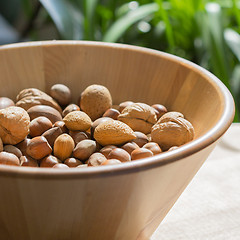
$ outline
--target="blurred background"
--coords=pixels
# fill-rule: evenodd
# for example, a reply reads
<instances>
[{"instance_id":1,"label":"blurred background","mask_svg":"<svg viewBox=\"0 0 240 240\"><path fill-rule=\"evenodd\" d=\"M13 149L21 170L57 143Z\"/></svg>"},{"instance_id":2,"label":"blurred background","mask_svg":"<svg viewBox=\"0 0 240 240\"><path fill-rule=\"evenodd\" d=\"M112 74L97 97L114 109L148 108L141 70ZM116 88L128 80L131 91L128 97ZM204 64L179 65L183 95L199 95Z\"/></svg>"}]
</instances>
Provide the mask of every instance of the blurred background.
<instances>
[{"instance_id":1,"label":"blurred background","mask_svg":"<svg viewBox=\"0 0 240 240\"><path fill-rule=\"evenodd\" d=\"M167 52L182 57L198 64L207 69L217 76L230 90L235 99L236 107L236 111L235 122L240 120L240 0L223 0L215 1L193 0L154 0L156 1L144 0L135 1L115 0L0 0L0 45L9 43L27 41L61 39L87 40L123 43L142 46Z\"/></svg>"}]
</instances>

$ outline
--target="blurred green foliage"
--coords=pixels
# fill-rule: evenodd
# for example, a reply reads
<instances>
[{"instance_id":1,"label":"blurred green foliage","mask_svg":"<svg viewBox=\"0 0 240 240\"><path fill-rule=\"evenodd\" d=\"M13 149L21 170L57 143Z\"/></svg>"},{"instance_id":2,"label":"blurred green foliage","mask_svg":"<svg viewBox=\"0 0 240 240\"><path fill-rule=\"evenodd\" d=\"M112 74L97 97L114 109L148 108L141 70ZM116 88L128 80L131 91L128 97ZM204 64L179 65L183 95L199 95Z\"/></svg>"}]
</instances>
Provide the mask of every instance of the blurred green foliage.
<instances>
[{"instance_id":1,"label":"blurred green foliage","mask_svg":"<svg viewBox=\"0 0 240 240\"><path fill-rule=\"evenodd\" d=\"M240 111L240 0L220 0L216 1L196 0L157 0L153 1L147 0L132 1L120 0L121 1L110 0L11 0L6 1L0 1L0 24L2 19L6 19L5 32L9 26L17 32L17 38L9 39L8 42L32 40L59 39L91 40L95 41L118 42L147 47L171 53L187 59L200 65L212 72L215 75L229 88L235 98L236 108L236 112L235 121L239 121ZM1 34L4 34L2 29L0 35L0 44L1 42Z\"/></svg>"}]
</instances>

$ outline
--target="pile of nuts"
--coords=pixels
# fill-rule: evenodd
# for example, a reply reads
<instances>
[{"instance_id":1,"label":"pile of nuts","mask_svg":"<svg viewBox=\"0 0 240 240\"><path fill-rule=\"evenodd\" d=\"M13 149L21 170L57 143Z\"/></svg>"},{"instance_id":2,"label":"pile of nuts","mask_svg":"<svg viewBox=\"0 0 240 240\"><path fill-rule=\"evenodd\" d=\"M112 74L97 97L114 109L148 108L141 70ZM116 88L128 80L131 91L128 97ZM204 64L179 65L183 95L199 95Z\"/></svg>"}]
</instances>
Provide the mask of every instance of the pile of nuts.
<instances>
[{"instance_id":1,"label":"pile of nuts","mask_svg":"<svg viewBox=\"0 0 240 240\"><path fill-rule=\"evenodd\" d=\"M148 157L167 151L172 150L192 140L194 136L194 129L191 123L185 119L182 113L176 112L168 112L166 108L160 104L155 104L151 106L144 103L135 103L131 101L122 102L118 105L112 105L112 98L108 89L101 85L91 85L82 92L79 99L79 105L71 103L71 92L69 88L62 84L56 84L51 87L49 95L35 88L24 89L17 95L15 104L11 99L4 97L0 97L0 164L30 167L65 168L71 168L75 167L80 168L86 167L118 164Z\"/></svg>"}]
</instances>

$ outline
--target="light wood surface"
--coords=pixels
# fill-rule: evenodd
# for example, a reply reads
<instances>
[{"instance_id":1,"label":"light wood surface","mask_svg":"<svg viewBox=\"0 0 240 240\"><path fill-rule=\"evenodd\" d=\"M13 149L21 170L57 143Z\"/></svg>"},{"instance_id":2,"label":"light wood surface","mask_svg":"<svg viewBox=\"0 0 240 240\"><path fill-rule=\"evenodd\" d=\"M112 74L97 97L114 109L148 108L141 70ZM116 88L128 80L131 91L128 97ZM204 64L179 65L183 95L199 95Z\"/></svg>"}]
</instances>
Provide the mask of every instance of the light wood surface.
<instances>
[{"instance_id":1,"label":"light wood surface","mask_svg":"<svg viewBox=\"0 0 240 240\"><path fill-rule=\"evenodd\" d=\"M56 83L64 83L72 90L75 103L80 94L88 85L96 83L106 86L110 91L113 97L114 104L129 100L151 104L159 103L165 105L168 109L182 112L194 125L196 132L196 137L194 141L172 152L165 153L149 158L115 166L62 170L23 168L4 166L0 166L0 239L62 240L67 239L110 240L114 239L143 240L148 239L154 231L203 163L214 147L217 139L224 133L232 122L234 111L234 105L231 95L219 80L205 70L185 60L159 52L147 49L117 44L111 44L92 42L62 41L27 43L8 45L0 47L0 96L7 96L14 99L17 93L24 88L35 87L48 92L51 86Z\"/></svg>"}]
</instances>

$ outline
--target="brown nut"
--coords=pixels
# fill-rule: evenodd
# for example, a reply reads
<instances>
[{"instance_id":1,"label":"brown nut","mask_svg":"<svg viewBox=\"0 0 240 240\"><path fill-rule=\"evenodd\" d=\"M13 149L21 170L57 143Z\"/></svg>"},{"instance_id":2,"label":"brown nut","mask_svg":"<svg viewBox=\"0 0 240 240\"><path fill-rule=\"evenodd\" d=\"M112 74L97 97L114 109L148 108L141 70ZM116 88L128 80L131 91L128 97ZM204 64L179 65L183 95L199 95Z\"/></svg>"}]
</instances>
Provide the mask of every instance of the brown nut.
<instances>
[{"instance_id":1,"label":"brown nut","mask_svg":"<svg viewBox=\"0 0 240 240\"><path fill-rule=\"evenodd\" d=\"M174 146L172 146L172 147L168 149L168 151L172 151L179 148L180 147Z\"/></svg>"},{"instance_id":2,"label":"brown nut","mask_svg":"<svg viewBox=\"0 0 240 240\"><path fill-rule=\"evenodd\" d=\"M21 151L23 155L24 155L28 154L26 152L27 146L30 140L30 139L26 137L26 138L15 146L19 149L21 150L19 151Z\"/></svg>"},{"instance_id":3,"label":"brown nut","mask_svg":"<svg viewBox=\"0 0 240 240\"><path fill-rule=\"evenodd\" d=\"M123 163L117 159L108 159L110 160L106 160L101 164L102 166L107 165L115 165Z\"/></svg>"},{"instance_id":4,"label":"brown nut","mask_svg":"<svg viewBox=\"0 0 240 240\"><path fill-rule=\"evenodd\" d=\"M167 150L173 146L179 146L184 144L190 141L194 138L194 129L191 123L185 119L184 120L183 114L176 112L169 112L165 114L164 114L153 127L152 130L151 135L152 141L158 143L161 148L163 151Z\"/></svg>"},{"instance_id":5,"label":"brown nut","mask_svg":"<svg viewBox=\"0 0 240 240\"><path fill-rule=\"evenodd\" d=\"M53 147L54 143L58 136L59 136L63 133L61 129L62 128L56 127L54 127L50 129L43 133L42 136L46 138L50 146Z\"/></svg>"},{"instance_id":6,"label":"brown nut","mask_svg":"<svg viewBox=\"0 0 240 240\"><path fill-rule=\"evenodd\" d=\"M71 92L69 88L66 85L62 84L56 84L51 87L50 92L51 97L57 101L60 105L68 105L71 101Z\"/></svg>"},{"instance_id":7,"label":"brown nut","mask_svg":"<svg viewBox=\"0 0 240 240\"><path fill-rule=\"evenodd\" d=\"M59 127L62 131L64 133L68 133L68 130L64 122L65 121L58 121L54 123L53 126L54 127Z\"/></svg>"},{"instance_id":8,"label":"brown nut","mask_svg":"<svg viewBox=\"0 0 240 240\"><path fill-rule=\"evenodd\" d=\"M63 161L71 156L72 153L75 146L75 144L71 136L65 133L57 137L57 138L54 143L54 149L53 147L54 155L56 157Z\"/></svg>"},{"instance_id":9,"label":"brown nut","mask_svg":"<svg viewBox=\"0 0 240 240\"><path fill-rule=\"evenodd\" d=\"M92 123L91 119L90 118L85 112L79 111L74 111L69 113L63 118L63 122L64 120L66 126L69 130L76 131L85 131L89 129L91 127Z\"/></svg>"},{"instance_id":10,"label":"brown nut","mask_svg":"<svg viewBox=\"0 0 240 240\"><path fill-rule=\"evenodd\" d=\"M106 121L99 124L95 129L94 133L94 137L99 144L103 146L108 145L120 145L132 140L136 138L132 129L126 124L122 122L115 120L111 120L113 121Z\"/></svg>"},{"instance_id":11,"label":"brown nut","mask_svg":"<svg viewBox=\"0 0 240 240\"><path fill-rule=\"evenodd\" d=\"M29 129L29 135L32 137L40 136L41 135L46 131L52 127L52 122L47 118L42 116L34 119L30 122Z\"/></svg>"},{"instance_id":12,"label":"brown nut","mask_svg":"<svg viewBox=\"0 0 240 240\"><path fill-rule=\"evenodd\" d=\"M108 89L102 85L98 85L94 84L89 86L82 92L80 100L80 107L92 120L93 121L102 116L106 110L112 107L112 98L110 93Z\"/></svg>"},{"instance_id":13,"label":"brown nut","mask_svg":"<svg viewBox=\"0 0 240 240\"><path fill-rule=\"evenodd\" d=\"M84 161L88 159L96 150L96 142L92 140L87 139L79 142L76 146L73 152L73 156L78 159Z\"/></svg>"},{"instance_id":14,"label":"brown nut","mask_svg":"<svg viewBox=\"0 0 240 240\"><path fill-rule=\"evenodd\" d=\"M48 118L52 123L53 124L58 121L61 121L62 119L62 117L59 111L54 108L51 107L46 105L37 105L28 109L27 113L29 114L31 120L32 120L38 117L43 116Z\"/></svg>"},{"instance_id":15,"label":"brown nut","mask_svg":"<svg viewBox=\"0 0 240 240\"><path fill-rule=\"evenodd\" d=\"M91 130L91 135L94 136L94 133L95 129L100 123L111 120L112 122L113 119L109 117L102 117L97 119L92 123Z\"/></svg>"},{"instance_id":16,"label":"brown nut","mask_svg":"<svg viewBox=\"0 0 240 240\"><path fill-rule=\"evenodd\" d=\"M158 119L166 113L167 113L167 108L164 106L160 104L155 104L150 107L153 107L156 111L157 119Z\"/></svg>"},{"instance_id":17,"label":"brown nut","mask_svg":"<svg viewBox=\"0 0 240 240\"><path fill-rule=\"evenodd\" d=\"M140 147L134 142L129 142L125 144L122 146L122 150L123 149L129 153L131 156L132 151Z\"/></svg>"},{"instance_id":18,"label":"brown nut","mask_svg":"<svg viewBox=\"0 0 240 240\"><path fill-rule=\"evenodd\" d=\"M103 162L107 160L107 159L103 154L99 153L93 153L89 158L87 162L88 162L88 166L100 166Z\"/></svg>"},{"instance_id":19,"label":"brown nut","mask_svg":"<svg viewBox=\"0 0 240 240\"><path fill-rule=\"evenodd\" d=\"M118 117L120 113L119 111L113 108L111 108L106 111L105 112L103 115L103 117L107 117L111 118L115 120L117 120Z\"/></svg>"},{"instance_id":20,"label":"brown nut","mask_svg":"<svg viewBox=\"0 0 240 240\"><path fill-rule=\"evenodd\" d=\"M3 151L11 153L15 155L19 158L22 156L22 153L20 149L15 146L11 145L6 145L3 147Z\"/></svg>"},{"instance_id":21,"label":"brown nut","mask_svg":"<svg viewBox=\"0 0 240 240\"><path fill-rule=\"evenodd\" d=\"M61 160L60 160L56 157L52 155L48 155L50 156L46 156L45 158L41 159L40 163L40 167L50 168L54 166L55 164L60 163L61 163Z\"/></svg>"},{"instance_id":22,"label":"brown nut","mask_svg":"<svg viewBox=\"0 0 240 240\"><path fill-rule=\"evenodd\" d=\"M135 131L134 134L136 135L136 139L132 140L132 142L134 142L141 148L144 144L148 143L148 138L145 134L141 132Z\"/></svg>"},{"instance_id":23,"label":"brown nut","mask_svg":"<svg viewBox=\"0 0 240 240\"><path fill-rule=\"evenodd\" d=\"M52 149L48 142L46 138L42 136L38 136L31 139L30 140L27 146L26 153L31 157L37 160L39 160L51 154L52 150Z\"/></svg>"},{"instance_id":24,"label":"brown nut","mask_svg":"<svg viewBox=\"0 0 240 240\"><path fill-rule=\"evenodd\" d=\"M60 112L62 111L61 108L55 100L47 94L38 89L34 88L23 89L17 96L16 99L17 101L16 106L18 106L26 110L26 111L31 107L37 105L47 105L54 108Z\"/></svg>"},{"instance_id":25,"label":"brown nut","mask_svg":"<svg viewBox=\"0 0 240 240\"><path fill-rule=\"evenodd\" d=\"M28 113L23 109L19 107L12 106L7 108L3 109L0 110L0 137L2 140L4 144L12 144L14 145L22 141L27 136L29 132L29 128L30 120Z\"/></svg>"},{"instance_id":26,"label":"brown nut","mask_svg":"<svg viewBox=\"0 0 240 240\"><path fill-rule=\"evenodd\" d=\"M135 149L131 154L131 159L134 160L140 159L153 156L153 154L149 149L143 148L137 148L139 149Z\"/></svg>"},{"instance_id":27,"label":"brown nut","mask_svg":"<svg viewBox=\"0 0 240 240\"><path fill-rule=\"evenodd\" d=\"M69 168L73 168L78 166L83 164L82 163L80 160L79 160L72 157L71 158L67 158L64 162L64 164L66 164Z\"/></svg>"},{"instance_id":28,"label":"brown nut","mask_svg":"<svg viewBox=\"0 0 240 240\"><path fill-rule=\"evenodd\" d=\"M75 168L84 168L88 167L88 164L82 164L80 165L79 165Z\"/></svg>"},{"instance_id":29,"label":"brown nut","mask_svg":"<svg viewBox=\"0 0 240 240\"><path fill-rule=\"evenodd\" d=\"M20 161L18 157L15 155L11 153L5 152L0 152L0 166L1 164L6 165L13 165L18 166L20 165Z\"/></svg>"},{"instance_id":30,"label":"brown nut","mask_svg":"<svg viewBox=\"0 0 240 240\"><path fill-rule=\"evenodd\" d=\"M126 101L119 104L119 109L118 109L120 113L122 112L124 108L133 104L135 102L130 101Z\"/></svg>"},{"instance_id":31,"label":"brown nut","mask_svg":"<svg viewBox=\"0 0 240 240\"><path fill-rule=\"evenodd\" d=\"M135 103L125 108L124 108L120 115L118 116L118 120L119 120L125 123L135 131L139 131L145 134L151 133L151 129L153 125L157 122L157 118L154 109L148 105L144 103Z\"/></svg>"},{"instance_id":32,"label":"brown nut","mask_svg":"<svg viewBox=\"0 0 240 240\"><path fill-rule=\"evenodd\" d=\"M0 140L0 152L3 151L3 143L1 137Z\"/></svg>"},{"instance_id":33,"label":"brown nut","mask_svg":"<svg viewBox=\"0 0 240 240\"><path fill-rule=\"evenodd\" d=\"M158 144L154 142L151 142L147 143L142 147L148 149L155 155L161 153L162 151Z\"/></svg>"},{"instance_id":34,"label":"brown nut","mask_svg":"<svg viewBox=\"0 0 240 240\"><path fill-rule=\"evenodd\" d=\"M68 113L75 111L80 111L80 109L78 105L74 104L70 104L63 110L62 114L64 118Z\"/></svg>"},{"instance_id":35,"label":"brown nut","mask_svg":"<svg viewBox=\"0 0 240 240\"><path fill-rule=\"evenodd\" d=\"M69 169L69 168L66 164L60 163L55 164L52 168L53 168L56 169L54 168L59 169Z\"/></svg>"},{"instance_id":36,"label":"brown nut","mask_svg":"<svg viewBox=\"0 0 240 240\"><path fill-rule=\"evenodd\" d=\"M29 156L21 156L20 159L20 166L27 167L38 167L38 163L37 160L34 159Z\"/></svg>"},{"instance_id":37,"label":"brown nut","mask_svg":"<svg viewBox=\"0 0 240 240\"><path fill-rule=\"evenodd\" d=\"M114 145L108 145L104 146L104 147L100 149L100 153L102 153L106 158L108 155L112 150L113 149L118 147Z\"/></svg>"},{"instance_id":38,"label":"brown nut","mask_svg":"<svg viewBox=\"0 0 240 240\"><path fill-rule=\"evenodd\" d=\"M75 143L76 146L80 141L87 139L90 139L90 137L86 132L78 131L69 131L70 136L72 137Z\"/></svg>"},{"instance_id":39,"label":"brown nut","mask_svg":"<svg viewBox=\"0 0 240 240\"><path fill-rule=\"evenodd\" d=\"M15 104L10 98L6 97L0 97L0 109L3 109L11 106L15 106Z\"/></svg>"},{"instance_id":40,"label":"brown nut","mask_svg":"<svg viewBox=\"0 0 240 240\"><path fill-rule=\"evenodd\" d=\"M131 161L131 158L128 152L123 149L119 148L116 148L114 149L108 154L107 159L116 159L122 162L126 162Z\"/></svg>"}]
</instances>

